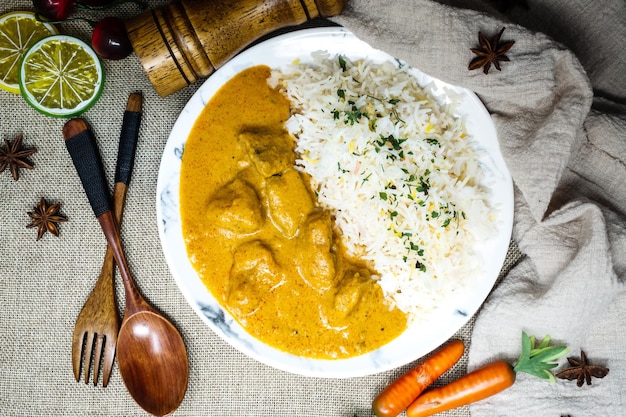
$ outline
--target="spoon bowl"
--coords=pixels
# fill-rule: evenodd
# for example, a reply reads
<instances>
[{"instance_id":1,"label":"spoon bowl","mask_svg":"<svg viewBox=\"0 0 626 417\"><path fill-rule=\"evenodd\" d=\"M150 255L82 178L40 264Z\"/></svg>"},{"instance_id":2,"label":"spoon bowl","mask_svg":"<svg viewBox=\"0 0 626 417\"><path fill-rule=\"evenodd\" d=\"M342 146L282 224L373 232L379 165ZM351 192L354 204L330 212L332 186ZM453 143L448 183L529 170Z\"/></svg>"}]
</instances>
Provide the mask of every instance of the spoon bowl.
<instances>
[{"instance_id":1,"label":"spoon bowl","mask_svg":"<svg viewBox=\"0 0 626 417\"><path fill-rule=\"evenodd\" d=\"M118 364L121 376L130 394L143 409L152 414L159 416L166 415L174 411L182 401L185 394L188 377L188 364L186 355L180 354L186 350L182 339L172 324L161 316L150 311L140 311L124 318L118 337Z\"/></svg>"}]
</instances>

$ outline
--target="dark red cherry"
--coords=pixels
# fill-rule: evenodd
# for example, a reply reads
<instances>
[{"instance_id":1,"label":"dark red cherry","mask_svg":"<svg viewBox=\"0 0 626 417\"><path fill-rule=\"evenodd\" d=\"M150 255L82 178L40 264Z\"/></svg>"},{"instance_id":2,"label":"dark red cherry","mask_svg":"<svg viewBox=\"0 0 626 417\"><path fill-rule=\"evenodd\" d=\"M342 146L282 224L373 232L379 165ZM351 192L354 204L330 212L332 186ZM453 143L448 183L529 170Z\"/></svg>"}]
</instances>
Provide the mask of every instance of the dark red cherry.
<instances>
[{"instance_id":1,"label":"dark red cherry","mask_svg":"<svg viewBox=\"0 0 626 417\"><path fill-rule=\"evenodd\" d=\"M105 17L95 25L92 35L92 46L98 55L106 59L117 60L123 59L131 54L133 50L123 20L117 17Z\"/></svg>"},{"instance_id":2,"label":"dark red cherry","mask_svg":"<svg viewBox=\"0 0 626 417\"><path fill-rule=\"evenodd\" d=\"M49 20L58 21L67 19L74 10L76 5L77 0L33 0L33 6L38 13Z\"/></svg>"}]
</instances>

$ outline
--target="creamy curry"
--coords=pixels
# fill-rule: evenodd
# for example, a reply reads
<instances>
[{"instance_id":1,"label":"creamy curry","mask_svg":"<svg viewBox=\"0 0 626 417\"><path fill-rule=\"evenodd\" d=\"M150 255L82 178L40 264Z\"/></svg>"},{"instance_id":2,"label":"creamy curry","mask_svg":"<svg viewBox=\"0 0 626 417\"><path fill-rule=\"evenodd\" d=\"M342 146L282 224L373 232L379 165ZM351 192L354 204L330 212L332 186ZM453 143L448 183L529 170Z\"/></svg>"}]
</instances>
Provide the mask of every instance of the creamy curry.
<instances>
[{"instance_id":1,"label":"creamy curry","mask_svg":"<svg viewBox=\"0 0 626 417\"><path fill-rule=\"evenodd\" d=\"M364 264L347 256L334 229L330 213L318 207L307 177L295 169L294 140L282 126L290 114L290 103L282 94L267 85L270 68L258 65L241 72L224 85L209 102L196 122L185 145L182 163L180 189L182 224L189 258L208 289L249 333L266 343L289 353L314 358L343 358L362 354L382 346L402 333L406 327L406 314L386 304L380 288L370 276L374 273Z\"/></svg>"}]
</instances>

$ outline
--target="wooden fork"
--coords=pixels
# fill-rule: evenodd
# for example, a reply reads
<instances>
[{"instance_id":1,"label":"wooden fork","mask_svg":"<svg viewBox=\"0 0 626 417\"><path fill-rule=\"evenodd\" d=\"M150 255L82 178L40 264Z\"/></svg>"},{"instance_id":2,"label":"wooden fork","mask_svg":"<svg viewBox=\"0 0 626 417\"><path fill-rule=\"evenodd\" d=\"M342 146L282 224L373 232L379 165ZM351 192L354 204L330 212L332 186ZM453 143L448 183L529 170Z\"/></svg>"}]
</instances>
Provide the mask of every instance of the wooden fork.
<instances>
[{"instance_id":1,"label":"wooden fork","mask_svg":"<svg viewBox=\"0 0 626 417\"><path fill-rule=\"evenodd\" d=\"M90 371L93 367L93 382L96 386L101 370L103 377L103 387L107 387L115 358L117 339L120 323L115 299L114 276L114 262L113 251L108 246L98 280L77 318L73 335L72 346L72 356L73 370L76 381L80 380L81 370L84 370L84 382L88 384ZM141 93L132 93L129 97L123 119L116 169L113 199L113 211L118 228L121 223L127 189L133 166L141 116L142 98Z\"/></svg>"}]
</instances>

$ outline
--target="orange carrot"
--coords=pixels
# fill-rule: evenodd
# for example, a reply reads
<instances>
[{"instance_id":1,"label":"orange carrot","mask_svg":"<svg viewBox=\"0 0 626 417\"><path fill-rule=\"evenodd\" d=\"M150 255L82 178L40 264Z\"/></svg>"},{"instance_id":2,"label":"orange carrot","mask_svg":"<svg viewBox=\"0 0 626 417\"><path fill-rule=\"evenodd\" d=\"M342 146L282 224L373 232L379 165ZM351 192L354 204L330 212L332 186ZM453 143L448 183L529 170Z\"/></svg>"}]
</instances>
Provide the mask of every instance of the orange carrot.
<instances>
[{"instance_id":1,"label":"orange carrot","mask_svg":"<svg viewBox=\"0 0 626 417\"><path fill-rule=\"evenodd\" d=\"M438 351L418 365L400 377L392 383L375 398L372 404L373 413L378 417L394 417L401 413L413 401L433 382L460 359L464 350L464 345L462 341L458 340L453 340L447 344Z\"/></svg>"},{"instance_id":2,"label":"orange carrot","mask_svg":"<svg viewBox=\"0 0 626 417\"><path fill-rule=\"evenodd\" d=\"M491 363L472 372L449 384L429 391L418 397L407 409L407 417L422 417L427 416L481 400L497 393L513 385L516 375L511 364L500 360Z\"/></svg>"},{"instance_id":3,"label":"orange carrot","mask_svg":"<svg viewBox=\"0 0 626 417\"><path fill-rule=\"evenodd\" d=\"M444 386L430 390L417 398L406 410L407 417L424 417L484 399L508 388L514 384L517 373L524 372L554 382L556 377L549 370L557 366L555 360L568 353L568 348L564 346L549 346L550 339L547 335L539 345L535 346L536 339L522 332L522 350L519 358L513 367L506 361L498 360L488 364Z\"/></svg>"}]
</instances>

